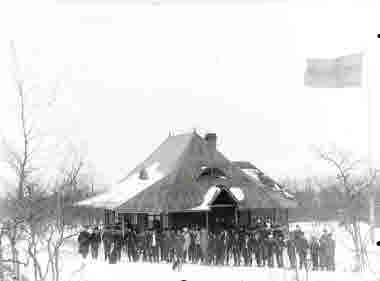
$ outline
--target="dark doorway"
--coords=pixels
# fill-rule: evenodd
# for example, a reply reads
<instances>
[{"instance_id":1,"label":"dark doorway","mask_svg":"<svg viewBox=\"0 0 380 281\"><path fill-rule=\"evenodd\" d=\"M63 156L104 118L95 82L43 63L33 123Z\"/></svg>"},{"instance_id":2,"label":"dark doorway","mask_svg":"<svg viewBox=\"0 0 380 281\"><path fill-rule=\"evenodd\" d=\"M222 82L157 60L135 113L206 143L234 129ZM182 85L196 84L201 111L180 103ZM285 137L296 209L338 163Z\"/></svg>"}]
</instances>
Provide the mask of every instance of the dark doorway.
<instances>
[{"instance_id":1,"label":"dark doorway","mask_svg":"<svg viewBox=\"0 0 380 281\"><path fill-rule=\"evenodd\" d=\"M232 196L226 189L222 189L222 190L214 201L211 207L211 211L209 213L209 227L211 231L217 232L224 228L230 228L236 224L235 219L235 214L237 206L235 199Z\"/></svg>"}]
</instances>

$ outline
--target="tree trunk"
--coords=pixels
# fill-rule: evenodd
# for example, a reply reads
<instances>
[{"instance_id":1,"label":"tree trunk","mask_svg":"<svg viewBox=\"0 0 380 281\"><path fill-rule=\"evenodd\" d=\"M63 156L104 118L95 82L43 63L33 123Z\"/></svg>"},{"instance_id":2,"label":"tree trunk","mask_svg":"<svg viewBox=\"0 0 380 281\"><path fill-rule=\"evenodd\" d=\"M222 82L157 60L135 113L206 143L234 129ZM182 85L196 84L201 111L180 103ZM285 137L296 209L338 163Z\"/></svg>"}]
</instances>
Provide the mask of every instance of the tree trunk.
<instances>
[{"instance_id":1,"label":"tree trunk","mask_svg":"<svg viewBox=\"0 0 380 281\"><path fill-rule=\"evenodd\" d=\"M2 241L3 233L1 233L0 236L0 260L3 260L3 254ZM0 267L0 280L4 280L4 272L2 267Z\"/></svg>"}]
</instances>

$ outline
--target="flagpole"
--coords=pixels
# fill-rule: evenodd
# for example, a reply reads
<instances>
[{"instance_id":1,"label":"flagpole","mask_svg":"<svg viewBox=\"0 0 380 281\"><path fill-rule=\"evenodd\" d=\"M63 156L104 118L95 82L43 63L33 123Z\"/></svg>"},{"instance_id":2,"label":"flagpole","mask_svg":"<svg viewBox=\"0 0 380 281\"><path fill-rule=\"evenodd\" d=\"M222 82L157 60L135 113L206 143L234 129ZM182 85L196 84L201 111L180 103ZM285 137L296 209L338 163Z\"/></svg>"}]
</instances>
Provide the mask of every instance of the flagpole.
<instances>
[{"instance_id":1,"label":"flagpole","mask_svg":"<svg viewBox=\"0 0 380 281\"><path fill-rule=\"evenodd\" d=\"M369 85L369 62L368 49L367 47L365 54L366 59L365 63L366 67L365 73L366 79L365 84L366 82L367 100L367 109L368 117L367 115L368 121L367 119L368 125L368 160L369 176L372 177L372 171L373 167L372 158L372 121L371 114L372 116L371 103L371 93ZM373 244L374 242L375 212L375 196L374 187L370 181L369 192L368 194L369 198L369 213L370 235L370 239Z\"/></svg>"}]
</instances>

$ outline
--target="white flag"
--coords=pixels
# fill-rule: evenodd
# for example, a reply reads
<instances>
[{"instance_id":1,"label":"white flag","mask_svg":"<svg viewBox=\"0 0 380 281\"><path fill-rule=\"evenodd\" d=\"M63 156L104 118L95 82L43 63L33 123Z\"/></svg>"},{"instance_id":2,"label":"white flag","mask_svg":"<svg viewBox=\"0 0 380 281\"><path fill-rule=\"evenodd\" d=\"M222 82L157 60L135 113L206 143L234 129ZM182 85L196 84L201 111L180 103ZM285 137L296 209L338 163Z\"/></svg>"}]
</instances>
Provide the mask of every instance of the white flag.
<instances>
[{"instance_id":1,"label":"white flag","mask_svg":"<svg viewBox=\"0 0 380 281\"><path fill-rule=\"evenodd\" d=\"M307 59L307 67L305 73L304 80L305 86L317 88L334 88L357 87L362 87L362 63L363 57L362 52L358 54L353 54L331 59L321 59L315 58L311 59Z\"/></svg>"}]
</instances>

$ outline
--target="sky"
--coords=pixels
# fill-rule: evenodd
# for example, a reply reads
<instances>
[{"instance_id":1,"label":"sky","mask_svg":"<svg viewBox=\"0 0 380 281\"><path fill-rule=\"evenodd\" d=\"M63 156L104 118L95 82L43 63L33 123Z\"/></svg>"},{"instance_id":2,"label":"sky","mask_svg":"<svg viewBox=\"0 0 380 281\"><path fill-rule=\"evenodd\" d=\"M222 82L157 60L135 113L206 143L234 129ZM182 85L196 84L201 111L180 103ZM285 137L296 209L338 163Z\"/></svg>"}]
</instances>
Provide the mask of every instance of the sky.
<instances>
[{"instance_id":1,"label":"sky","mask_svg":"<svg viewBox=\"0 0 380 281\"><path fill-rule=\"evenodd\" d=\"M380 32L380 19L376 13L380 7L378 1L340 0L331 1L257 0L240 2L216 1L162 0L154 3L116 0L111 4L97 0L22 1L17 0L0 9L1 34L0 39L0 135L8 140L17 142L17 97L13 77L15 69L10 49L10 40L14 42L19 68L18 73L29 87L28 100L33 106L33 116L40 131L47 135L53 152L41 157L45 162L44 168L51 170L67 153L67 146L77 148L84 153L102 182L112 185L145 158L171 133L191 132L195 128L199 133L214 132L218 135L218 149L231 159L249 161L274 178L303 178L328 174L332 171L326 164L318 160L313 149L333 145L352 152L357 158L367 157L369 143L374 167L380 167L380 112L376 109L380 102L378 77L380 70L380 42L376 35ZM340 56L365 50L364 87L348 89L314 89L305 87L303 81L307 58ZM368 142L368 91L371 97L370 112L371 135ZM51 107L46 106L52 95L56 97ZM0 166L6 175L5 166Z\"/></svg>"}]
</instances>

